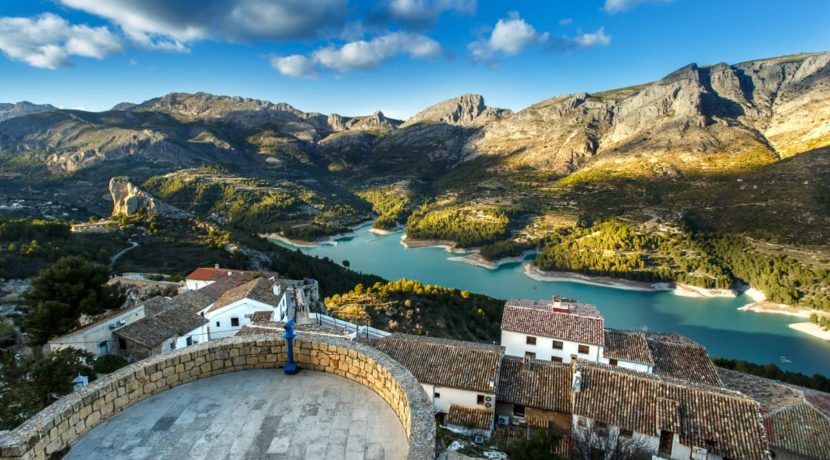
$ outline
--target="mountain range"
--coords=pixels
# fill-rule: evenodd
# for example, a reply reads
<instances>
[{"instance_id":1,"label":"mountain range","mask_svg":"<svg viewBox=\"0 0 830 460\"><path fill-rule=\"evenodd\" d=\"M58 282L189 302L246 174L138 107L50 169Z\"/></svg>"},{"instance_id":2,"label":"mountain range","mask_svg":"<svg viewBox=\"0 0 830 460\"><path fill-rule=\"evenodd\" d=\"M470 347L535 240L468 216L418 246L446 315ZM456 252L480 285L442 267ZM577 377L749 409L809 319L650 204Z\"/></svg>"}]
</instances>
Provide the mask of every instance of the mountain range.
<instances>
[{"instance_id":1,"label":"mountain range","mask_svg":"<svg viewBox=\"0 0 830 460\"><path fill-rule=\"evenodd\" d=\"M156 178L149 188L184 208L193 207L177 199L168 182L173 177L237 184L240 177L267 181L252 187L271 192L288 182L305 188L294 192L327 196L325 200L306 200L291 209L291 221L302 220L302 207L341 202L354 208L347 219L365 218L366 208L354 201L363 189L393 185L399 194L429 198L434 208L509 208L515 215L513 231L522 231L556 216L639 214L639 218L691 216L702 226L762 236L775 241L810 246L827 240L827 149L830 144L830 53L815 53L756 60L738 64L689 65L651 83L597 93L579 93L552 97L517 112L487 106L482 95L466 94L436 104L405 120L390 119L381 112L356 117L304 112L287 104L202 93L173 93L137 104L122 102L108 111L95 113L22 103L0 106L0 170L9 178L25 184L32 170L42 171L52 185L66 187L69 196L90 193L87 187L66 185L78 181L104 189L109 176L127 174L140 183ZM783 220L795 220L820 233L808 236ZM221 164L221 172L192 168ZM726 209L736 210L737 218L720 218ZM100 213L101 203L81 203ZM321 214L320 207L306 216Z\"/></svg>"}]
</instances>

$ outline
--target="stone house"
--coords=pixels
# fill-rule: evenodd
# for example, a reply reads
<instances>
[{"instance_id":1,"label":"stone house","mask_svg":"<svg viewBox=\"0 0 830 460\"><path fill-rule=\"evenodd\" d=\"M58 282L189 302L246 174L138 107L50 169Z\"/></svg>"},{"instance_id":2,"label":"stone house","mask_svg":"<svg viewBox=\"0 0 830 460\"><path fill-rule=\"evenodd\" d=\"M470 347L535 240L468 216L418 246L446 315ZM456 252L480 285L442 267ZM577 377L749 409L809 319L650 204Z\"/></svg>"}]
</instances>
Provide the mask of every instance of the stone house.
<instances>
[{"instance_id":1,"label":"stone house","mask_svg":"<svg viewBox=\"0 0 830 460\"><path fill-rule=\"evenodd\" d=\"M139 320L113 331L113 335L117 341L118 353L131 360L139 360L154 355L164 353L198 343L206 339L207 335L205 328L208 320L177 303L171 301L166 308L162 309L154 314L150 314Z\"/></svg>"},{"instance_id":2,"label":"stone house","mask_svg":"<svg viewBox=\"0 0 830 460\"><path fill-rule=\"evenodd\" d=\"M570 366L560 363L505 356L502 361L497 397L496 412L501 425L519 425L534 428L552 429L562 434L571 433L572 419L571 394L569 390L572 376Z\"/></svg>"}]
</instances>

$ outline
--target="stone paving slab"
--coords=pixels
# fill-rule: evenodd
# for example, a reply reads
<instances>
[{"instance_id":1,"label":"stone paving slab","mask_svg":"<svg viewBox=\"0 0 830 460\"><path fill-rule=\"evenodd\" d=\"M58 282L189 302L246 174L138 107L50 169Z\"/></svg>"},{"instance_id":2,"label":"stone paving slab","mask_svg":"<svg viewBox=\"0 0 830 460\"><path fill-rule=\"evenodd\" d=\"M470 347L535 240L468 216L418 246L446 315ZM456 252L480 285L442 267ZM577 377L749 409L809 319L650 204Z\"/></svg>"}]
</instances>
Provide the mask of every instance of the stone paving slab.
<instances>
[{"instance_id":1,"label":"stone paving slab","mask_svg":"<svg viewBox=\"0 0 830 460\"><path fill-rule=\"evenodd\" d=\"M261 459L283 458L396 460L407 458L408 443L403 426L390 407L369 389L349 380L329 374L305 370L294 376L286 376L278 369L246 371L222 375L189 383L155 395L120 413L90 431L75 442L65 459Z\"/></svg>"}]
</instances>

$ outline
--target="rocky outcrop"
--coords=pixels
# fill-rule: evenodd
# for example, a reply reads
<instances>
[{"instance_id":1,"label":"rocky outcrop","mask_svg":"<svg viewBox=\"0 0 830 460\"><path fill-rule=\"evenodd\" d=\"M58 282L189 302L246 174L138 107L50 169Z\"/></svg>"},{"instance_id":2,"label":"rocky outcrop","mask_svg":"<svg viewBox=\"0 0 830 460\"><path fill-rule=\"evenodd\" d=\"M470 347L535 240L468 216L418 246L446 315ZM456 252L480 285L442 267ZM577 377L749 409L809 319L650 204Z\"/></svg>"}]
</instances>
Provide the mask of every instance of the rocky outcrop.
<instances>
[{"instance_id":1,"label":"rocky outcrop","mask_svg":"<svg viewBox=\"0 0 830 460\"><path fill-rule=\"evenodd\" d=\"M418 124L444 124L469 127L474 126L480 126L510 113L508 110L486 107L483 96L475 94L466 94L443 101L430 107L408 119L401 127L404 128Z\"/></svg>"},{"instance_id":2,"label":"rocky outcrop","mask_svg":"<svg viewBox=\"0 0 830 460\"><path fill-rule=\"evenodd\" d=\"M58 109L50 104L36 104L26 101L22 101L14 104L8 103L0 103L0 122L9 119L35 113L50 112Z\"/></svg>"},{"instance_id":3,"label":"rocky outcrop","mask_svg":"<svg viewBox=\"0 0 830 460\"><path fill-rule=\"evenodd\" d=\"M149 215L161 215L173 217L185 217L187 213L179 209L161 202L145 191L130 182L129 177L112 177L109 183L109 189L113 204L113 209L112 216L118 216L123 215L130 216L138 213L143 212Z\"/></svg>"}]
</instances>

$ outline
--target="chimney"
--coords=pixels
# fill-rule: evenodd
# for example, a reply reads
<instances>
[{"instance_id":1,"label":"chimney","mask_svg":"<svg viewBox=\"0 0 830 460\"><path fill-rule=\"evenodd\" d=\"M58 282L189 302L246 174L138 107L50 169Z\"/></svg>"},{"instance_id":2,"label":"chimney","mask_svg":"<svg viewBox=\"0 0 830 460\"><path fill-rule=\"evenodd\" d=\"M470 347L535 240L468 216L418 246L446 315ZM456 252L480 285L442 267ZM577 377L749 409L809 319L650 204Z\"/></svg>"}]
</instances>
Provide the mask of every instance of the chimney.
<instances>
[{"instance_id":1,"label":"chimney","mask_svg":"<svg viewBox=\"0 0 830 460\"><path fill-rule=\"evenodd\" d=\"M219 269L220 267L221 266L217 263L215 263L214 266L215 269Z\"/></svg>"},{"instance_id":2,"label":"chimney","mask_svg":"<svg viewBox=\"0 0 830 460\"><path fill-rule=\"evenodd\" d=\"M277 283L276 282L273 286L273 291L274 295L279 296L281 291L281 286Z\"/></svg>"},{"instance_id":3,"label":"chimney","mask_svg":"<svg viewBox=\"0 0 830 460\"><path fill-rule=\"evenodd\" d=\"M582 376L581 371L577 370L573 375L572 382L572 389L573 393L577 393L581 392L582 382Z\"/></svg>"},{"instance_id":4,"label":"chimney","mask_svg":"<svg viewBox=\"0 0 830 460\"><path fill-rule=\"evenodd\" d=\"M569 312L569 308L567 305L563 305L561 297L557 295L553 297L552 307L553 311L558 312Z\"/></svg>"}]
</instances>

